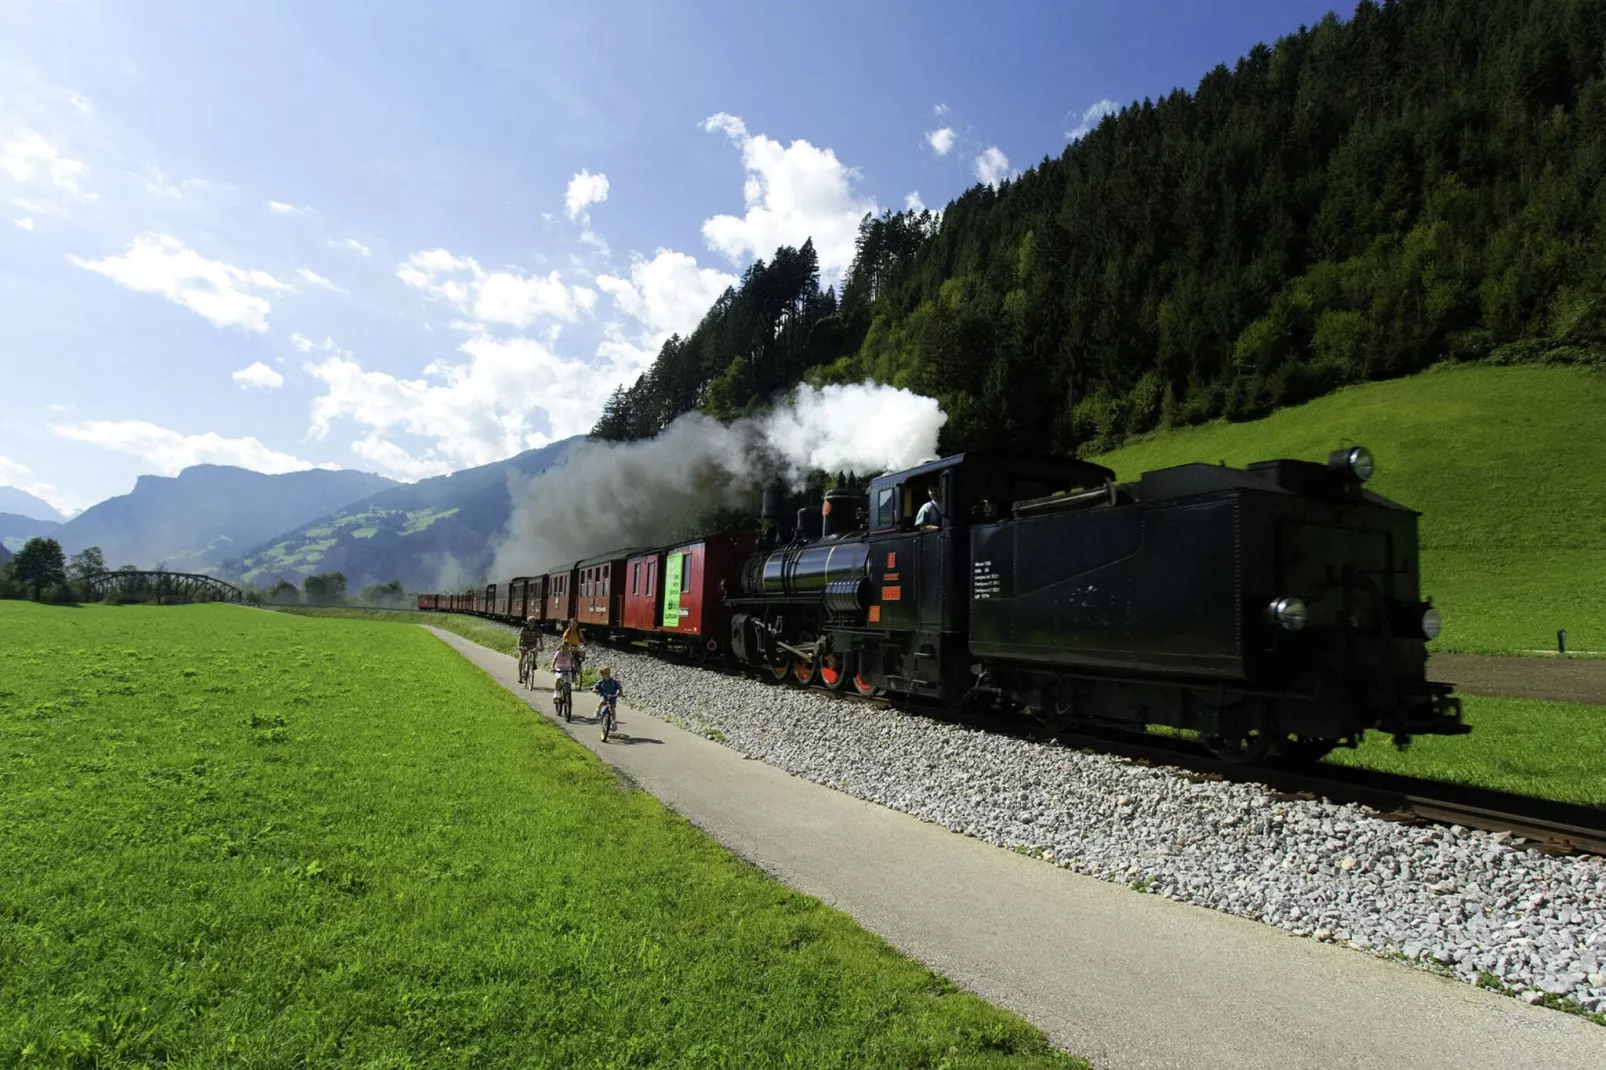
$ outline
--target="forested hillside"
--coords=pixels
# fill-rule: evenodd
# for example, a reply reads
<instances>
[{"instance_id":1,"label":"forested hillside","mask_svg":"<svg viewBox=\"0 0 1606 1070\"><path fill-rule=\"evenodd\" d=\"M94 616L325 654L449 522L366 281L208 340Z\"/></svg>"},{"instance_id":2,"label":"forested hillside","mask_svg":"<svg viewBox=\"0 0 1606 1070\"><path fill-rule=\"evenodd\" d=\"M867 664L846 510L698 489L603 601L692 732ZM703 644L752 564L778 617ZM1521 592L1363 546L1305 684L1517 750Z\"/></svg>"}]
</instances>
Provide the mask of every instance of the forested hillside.
<instances>
[{"instance_id":1,"label":"forested hillside","mask_svg":"<svg viewBox=\"0 0 1606 1070\"><path fill-rule=\"evenodd\" d=\"M1135 432L1226 417L1243 420L1352 382L1409 374L1442 359L1593 360L1606 340L1606 0L1401 0L1362 4L1347 21L1332 17L1206 73L1196 89L1129 106L1070 147L998 189L974 187L940 214L890 213L862 222L857 257L839 292L820 292L813 247L779 250L771 261L755 263L687 338L671 338L643 378L615 395L593 434L606 439L645 438L693 407L724 418L758 407L802 377L817 383L873 378L937 396L948 414L944 452L989 444L1059 451L1106 448Z\"/></svg>"}]
</instances>

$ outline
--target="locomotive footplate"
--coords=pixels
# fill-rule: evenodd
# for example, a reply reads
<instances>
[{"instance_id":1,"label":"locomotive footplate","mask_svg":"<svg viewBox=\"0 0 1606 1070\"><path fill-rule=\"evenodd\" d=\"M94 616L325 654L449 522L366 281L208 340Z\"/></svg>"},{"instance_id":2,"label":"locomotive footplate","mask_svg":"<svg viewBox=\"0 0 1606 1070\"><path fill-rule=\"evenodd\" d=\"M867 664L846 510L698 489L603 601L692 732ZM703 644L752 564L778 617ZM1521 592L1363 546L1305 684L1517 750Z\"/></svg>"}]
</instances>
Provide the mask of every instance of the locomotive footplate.
<instances>
[{"instance_id":1,"label":"locomotive footplate","mask_svg":"<svg viewBox=\"0 0 1606 1070\"><path fill-rule=\"evenodd\" d=\"M1459 735L1471 733L1471 726L1463 721L1460 697L1451 694L1451 684L1429 683L1412 689L1401 696L1393 710L1379 721L1378 730L1393 733L1397 738L1418 735Z\"/></svg>"}]
</instances>

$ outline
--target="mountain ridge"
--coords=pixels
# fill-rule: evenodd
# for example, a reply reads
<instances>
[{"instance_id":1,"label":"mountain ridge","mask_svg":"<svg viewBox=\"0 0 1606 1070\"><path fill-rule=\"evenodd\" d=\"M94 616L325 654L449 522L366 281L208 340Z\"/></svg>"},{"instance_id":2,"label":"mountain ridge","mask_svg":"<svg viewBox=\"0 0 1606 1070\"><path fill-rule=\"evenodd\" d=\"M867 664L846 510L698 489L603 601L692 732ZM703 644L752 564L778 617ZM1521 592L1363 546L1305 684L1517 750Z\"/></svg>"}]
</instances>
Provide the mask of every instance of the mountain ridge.
<instances>
[{"instance_id":1,"label":"mountain ridge","mask_svg":"<svg viewBox=\"0 0 1606 1070\"><path fill-rule=\"evenodd\" d=\"M15 487L0 484L0 513L19 515L31 519L63 523L67 521L68 517L39 497Z\"/></svg>"},{"instance_id":2,"label":"mountain ridge","mask_svg":"<svg viewBox=\"0 0 1606 1070\"><path fill-rule=\"evenodd\" d=\"M398 483L386 477L360 471L314 469L269 475L234 466L192 465L173 476L141 475L131 492L104 500L63 524L53 533L69 556L89 546L100 546L111 568L128 563L148 568L161 564L177 571L208 571L240 544L253 545L287 522L300 523Z\"/></svg>"},{"instance_id":3,"label":"mountain ridge","mask_svg":"<svg viewBox=\"0 0 1606 1070\"><path fill-rule=\"evenodd\" d=\"M268 587L282 580L299 584L307 575L338 571L347 576L348 590L399 579L410 591L470 583L492 563L494 541L506 528L511 511L510 480L526 480L561 462L585 436L576 436L485 465L385 489L332 510L260 542L245 553L222 561L217 572L226 579Z\"/></svg>"}]
</instances>

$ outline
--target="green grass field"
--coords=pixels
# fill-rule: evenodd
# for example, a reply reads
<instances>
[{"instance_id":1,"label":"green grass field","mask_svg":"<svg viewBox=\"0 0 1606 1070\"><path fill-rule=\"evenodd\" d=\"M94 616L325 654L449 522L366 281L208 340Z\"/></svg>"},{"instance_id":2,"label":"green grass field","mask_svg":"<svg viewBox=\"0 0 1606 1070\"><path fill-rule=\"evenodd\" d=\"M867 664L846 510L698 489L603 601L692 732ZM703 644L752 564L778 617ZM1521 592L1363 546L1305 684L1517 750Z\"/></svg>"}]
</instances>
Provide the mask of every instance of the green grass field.
<instances>
[{"instance_id":1,"label":"green grass field","mask_svg":"<svg viewBox=\"0 0 1606 1070\"><path fill-rule=\"evenodd\" d=\"M1332 762L1596 806L1606 805L1606 706L1495 697L1464 696L1464 716L1474 731L1465 737L1417 737L1404 752L1396 751L1388 736L1372 732L1355 751L1337 750L1327 760Z\"/></svg>"},{"instance_id":2,"label":"green grass field","mask_svg":"<svg viewBox=\"0 0 1606 1070\"><path fill-rule=\"evenodd\" d=\"M1022 1021L958 991L834 911L772 883L639 791L421 628L304 618L227 606L54 608L0 601L0 1066L176 1066L1027 1067L1074 1065Z\"/></svg>"},{"instance_id":3,"label":"green grass field","mask_svg":"<svg viewBox=\"0 0 1606 1070\"><path fill-rule=\"evenodd\" d=\"M1554 649L1557 629L1568 629L1570 649L1606 651L1606 375L1577 367L1460 367L1438 369L1405 379L1357 386L1249 424L1220 423L1159 434L1096 459L1129 480L1147 470L1196 461L1242 463L1282 457L1320 460L1348 439L1372 449L1379 467L1369 487L1421 512L1423 587L1444 613L1445 631L1432 648L1454 652L1507 653Z\"/></svg>"}]
</instances>

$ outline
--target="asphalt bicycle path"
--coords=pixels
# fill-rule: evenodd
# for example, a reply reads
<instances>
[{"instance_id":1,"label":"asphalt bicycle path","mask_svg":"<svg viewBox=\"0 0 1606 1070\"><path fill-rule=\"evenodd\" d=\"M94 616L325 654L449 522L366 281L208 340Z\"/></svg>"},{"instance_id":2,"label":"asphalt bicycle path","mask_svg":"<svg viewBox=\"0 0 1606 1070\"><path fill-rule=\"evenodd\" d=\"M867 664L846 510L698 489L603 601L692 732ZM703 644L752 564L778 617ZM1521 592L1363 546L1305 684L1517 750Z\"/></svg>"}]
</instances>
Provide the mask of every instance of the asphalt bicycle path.
<instances>
[{"instance_id":1,"label":"asphalt bicycle path","mask_svg":"<svg viewBox=\"0 0 1606 1070\"><path fill-rule=\"evenodd\" d=\"M588 696L579 694L572 724L555 720L547 672L536 692L518 687L516 659L431 627L432 632L670 808L782 883L842 910L906 954L981 997L1018 1013L1042 1029L1053 1043L1104 1068L1331 1070L1339 1068L1606 1068L1606 1027L1349 949L1295 938L1269 926L1084 877L806 781L620 703L619 741L601 743Z\"/></svg>"}]
</instances>

